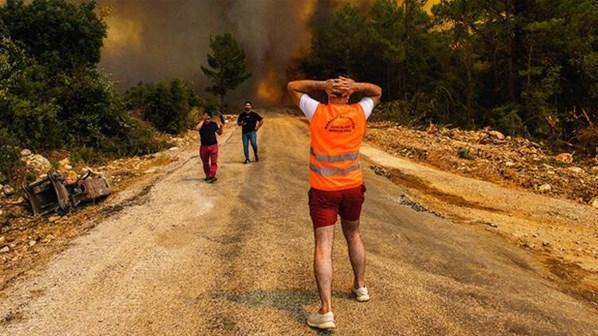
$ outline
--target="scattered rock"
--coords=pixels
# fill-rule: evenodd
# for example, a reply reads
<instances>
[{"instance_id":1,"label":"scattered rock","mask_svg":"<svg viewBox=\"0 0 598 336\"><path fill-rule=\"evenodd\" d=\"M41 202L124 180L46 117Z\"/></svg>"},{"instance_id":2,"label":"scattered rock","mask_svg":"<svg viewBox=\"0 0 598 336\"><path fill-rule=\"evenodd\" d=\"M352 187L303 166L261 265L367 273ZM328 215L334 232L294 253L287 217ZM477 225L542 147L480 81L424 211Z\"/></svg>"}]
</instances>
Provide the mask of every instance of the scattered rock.
<instances>
[{"instance_id":1,"label":"scattered rock","mask_svg":"<svg viewBox=\"0 0 598 336\"><path fill-rule=\"evenodd\" d=\"M23 149L20 153L21 157L24 157L32 155L32 152L28 149Z\"/></svg>"},{"instance_id":2,"label":"scattered rock","mask_svg":"<svg viewBox=\"0 0 598 336\"><path fill-rule=\"evenodd\" d=\"M148 174L153 174L157 172L159 168L157 167L153 167L148 169L143 173Z\"/></svg>"},{"instance_id":3,"label":"scattered rock","mask_svg":"<svg viewBox=\"0 0 598 336\"><path fill-rule=\"evenodd\" d=\"M168 149L170 151L174 151L178 150L178 147L175 146Z\"/></svg>"},{"instance_id":4,"label":"scattered rock","mask_svg":"<svg viewBox=\"0 0 598 336\"><path fill-rule=\"evenodd\" d=\"M0 253L6 253L10 252L10 250L9 246L5 246L1 248L0 249Z\"/></svg>"},{"instance_id":5,"label":"scattered rock","mask_svg":"<svg viewBox=\"0 0 598 336\"><path fill-rule=\"evenodd\" d=\"M48 243L55 239L56 238L52 235L49 235L45 237L42 241L44 243Z\"/></svg>"},{"instance_id":6,"label":"scattered rock","mask_svg":"<svg viewBox=\"0 0 598 336\"><path fill-rule=\"evenodd\" d=\"M68 170L69 169L73 169L71 168L73 167L69 168L66 167L71 165L70 159L68 157L64 159L63 159L58 162L59 166L60 169L64 169Z\"/></svg>"},{"instance_id":7,"label":"scattered rock","mask_svg":"<svg viewBox=\"0 0 598 336\"><path fill-rule=\"evenodd\" d=\"M593 207L598 209L598 197L594 197L590 202L589 205Z\"/></svg>"},{"instance_id":8,"label":"scattered rock","mask_svg":"<svg viewBox=\"0 0 598 336\"><path fill-rule=\"evenodd\" d=\"M513 162L509 161L505 163L505 166L508 167L514 167L516 164Z\"/></svg>"},{"instance_id":9,"label":"scattered rock","mask_svg":"<svg viewBox=\"0 0 598 336\"><path fill-rule=\"evenodd\" d=\"M592 174L598 175L598 166L593 166L590 171L591 171Z\"/></svg>"},{"instance_id":10,"label":"scattered rock","mask_svg":"<svg viewBox=\"0 0 598 336\"><path fill-rule=\"evenodd\" d=\"M504 134L498 131L489 131L488 134L495 138L500 140L504 140L505 138Z\"/></svg>"},{"instance_id":11,"label":"scattered rock","mask_svg":"<svg viewBox=\"0 0 598 336\"><path fill-rule=\"evenodd\" d=\"M583 173L585 171L581 168L579 167L575 167L575 166L573 167L569 167L566 169L572 172L572 173L579 174Z\"/></svg>"},{"instance_id":12,"label":"scattered rock","mask_svg":"<svg viewBox=\"0 0 598 336\"><path fill-rule=\"evenodd\" d=\"M542 184L538 189L538 191L543 192L550 192L552 190L552 186L550 184L546 183L547 184Z\"/></svg>"},{"instance_id":13,"label":"scattered rock","mask_svg":"<svg viewBox=\"0 0 598 336\"><path fill-rule=\"evenodd\" d=\"M50 216L48 219L49 222L51 223L55 222L61 218L60 216L54 215L55 216Z\"/></svg>"},{"instance_id":14,"label":"scattered rock","mask_svg":"<svg viewBox=\"0 0 598 336\"><path fill-rule=\"evenodd\" d=\"M5 242L6 238L4 236L0 236L0 244L3 244Z\"/></svg>"},{"instance_id":15,"label":"scattered rock","mask_svg":"<svg viewBox=\"0 0 598 336\"><path fill-rule=\"evenodd\" d=\"M435 134L438 130L438 128L432 123L430 123L426 131L429 134Z\"/></svg>"},{"instance_id":16,"label":"scattered rock","mask_svg":"<svg viewBox=\"0 0 598 336\"><path fill-rule=\"evenodd\" d=\"M542 246L546 247L550 245L550 242L548 241L543 241Z\"/></svg>"},{"instance_id":17,"label":"scattered rock","mask_svg":"<svg viewBox=\"0 0 598 336\"><path fill-rule=\"evenodd\" d=\"M573 161L573 155L569 153L562 153L555 156L554 159L560 162L567 163L572 163Z\"/></svg>"},{"instance_id":18,"label":"scattered rock","mask_svg":"<svg viewBox=\"0 0 598 336\"><path fill-rule=\"evenodd\" d=\"M374 172L374 173L380 176L389 176L389 174L387 170L383 167L379 166L372 166L370 167Z\"/></svg>"},{"instance_id":19,"label":"scattered rock","mask_svg":"<svg viewBox=\"0 0 598 336\"><path fill-rule=\"evenodd\" d=\"M35 240L30 240L28 244L31 248L32 247L37 244L37 241Z\"/></svg>"},{"instance_id":20,"label":"scattered rock","mask_svg":"<svg viewBox=\"0 0 598 336\"><path fill-rule=\"evenodd\" d=\"M12 201L8 201L7 204L12 205L18 205L23 203L24 202L24 198L22 197L21 197L17 198L18 199Z\"/></svg>"},{"instance_id":21,"label":"scattered rock","mask_svg":"<svg viewBox=\"0 0 598 336\"><path fill-rule=\"evenodd\" d=\"M9 185L5 185L2 190L5 195L9 196L14 194L15 193L15 189L11 186Z\"/></svg>"}]
</instances>

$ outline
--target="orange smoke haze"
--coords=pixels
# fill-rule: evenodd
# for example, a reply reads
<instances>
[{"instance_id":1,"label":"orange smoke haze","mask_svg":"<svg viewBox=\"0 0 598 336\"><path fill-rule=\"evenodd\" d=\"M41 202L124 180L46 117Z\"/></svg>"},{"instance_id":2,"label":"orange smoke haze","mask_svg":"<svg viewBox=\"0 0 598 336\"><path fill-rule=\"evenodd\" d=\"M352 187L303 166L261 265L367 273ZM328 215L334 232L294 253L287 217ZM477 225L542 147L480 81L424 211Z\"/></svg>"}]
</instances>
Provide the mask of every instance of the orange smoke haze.
<instances>
[{"instance_id":1,"label":"orange smoke haze","mask_svg":"<svg viewBox=\"0 0 598 336\"><path fill-rule=\"evenodd\" d=\"M107 12L105 18L108 25L108 35L102 50L101 68L107 72L125 88L135 84L140 81L149 82L178 78L192 81L200 91L209 84L200 70L200 65L206 64L206 56L209 51L209 39L211 35L231 31L245 51L252 77L226 97L229 105L236 105L247 99L254 99L261 104L276 104L284 100L288 65L296 58L309 52L311 33L311 21L319 11L328 12L349 3L365 10L375 0L272 0L268 1L230 0L157 0L147 1L125 0L98 0L99 12ZM430 8L432 3L440 0L432 0L425 7Z\"/></svg>"},{"instance_id":2,"label":"orange smoke haze","mask_svg":"<svg viewBox=\"0 0 598 336\"><path fill-rule=\"evenodd\" d=\"M259 102L263 102L269 105L277 104L281 102L283 97L283 92L280 86L281 81L278 77L277 73L274 68L269 68L264 77L259 81L256 90L256 94Z\"/></svg>"},{"instance_id":3,"label":"orange smoke haze","mask_svg":"<svg viewBox=\"0 0 598 336\"><path fill-rule=\"evenodd\" d=\"M105 6L100 8L100 11L107 25L107 37L104 42L103 56L108 58L119 57L119 53L141 52L143 45L143 28L140 22L137 18L123 17L121 13L114 13L111 7Z\"/></svg>"}]
</instances>

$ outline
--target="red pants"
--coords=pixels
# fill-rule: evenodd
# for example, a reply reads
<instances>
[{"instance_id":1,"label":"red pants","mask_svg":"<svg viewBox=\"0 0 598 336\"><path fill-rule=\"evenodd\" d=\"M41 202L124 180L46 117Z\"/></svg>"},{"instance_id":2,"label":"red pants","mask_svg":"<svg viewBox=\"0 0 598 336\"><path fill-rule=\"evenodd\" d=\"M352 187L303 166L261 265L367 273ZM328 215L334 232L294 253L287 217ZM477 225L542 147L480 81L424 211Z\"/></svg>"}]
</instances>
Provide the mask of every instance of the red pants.
<instances>
[{"instance_id":1,"label":"red pants","mask_svg":"<svg viewBox=\"0 0 598 336\"><path fill-rule=\"evenodd\" d=\"M209 146L200 146L200 157L202 161L203 165L203 169L207 178L216 176L217 169L218 145L214 144Z\"/></svg>"},{"instance_id":2,"label":"red pants","mask_svg":"<svg viewBox=\"0 0 598 336\"><path fill-rule=\"evenodd\" d=\"M364 199L364 194L367 188L363 185L359 187L336 191L324 191L311 188L309 192L309 202L310 214L314 228L316 228L333 225L335 224L339 215L344 220L351 221L355 221L359 220Z\"/></svg>"}]
</instances>

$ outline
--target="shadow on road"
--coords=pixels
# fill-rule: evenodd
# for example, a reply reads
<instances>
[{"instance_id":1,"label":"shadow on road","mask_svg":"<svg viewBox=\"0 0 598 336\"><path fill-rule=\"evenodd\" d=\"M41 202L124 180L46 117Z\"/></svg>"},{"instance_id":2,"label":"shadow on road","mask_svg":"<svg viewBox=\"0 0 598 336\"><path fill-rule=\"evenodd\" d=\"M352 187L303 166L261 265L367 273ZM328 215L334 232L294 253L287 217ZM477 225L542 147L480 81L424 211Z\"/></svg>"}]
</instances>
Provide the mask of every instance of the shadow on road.
<instances>
[{"instance_id":1,"label":"shadow on road","mask_svg":"<svg viewBox=\"0 0 598 336\"><path fill-rule=\"evenodd\" d=\"M211 292L209 295L210 299L220 300L224 300L245 305L254 308L272 308L285 311L295 320L304 325L308 313L304 308L304 306L318 302L317 294L315 290L309 290L293 288L281 289L257 290L243 293L221 292ZM333 291L333 297L337 299L351 300L351 294L346 292ZM331 332L319 331L316 329L311 329L317 332L317 335L331 335Z\"/></svg>"}]
</instances>

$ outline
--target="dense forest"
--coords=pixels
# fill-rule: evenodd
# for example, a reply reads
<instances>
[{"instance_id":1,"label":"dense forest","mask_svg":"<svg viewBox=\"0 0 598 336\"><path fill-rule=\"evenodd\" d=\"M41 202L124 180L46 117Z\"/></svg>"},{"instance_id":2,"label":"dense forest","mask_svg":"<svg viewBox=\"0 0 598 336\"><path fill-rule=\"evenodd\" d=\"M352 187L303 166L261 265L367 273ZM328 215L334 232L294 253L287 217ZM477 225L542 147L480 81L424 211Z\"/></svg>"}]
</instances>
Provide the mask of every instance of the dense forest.
<instances>
[{"instance_id":1,"label":"dense forest","mask_svg":"<svg viewBox=\"0 0 598 336\"><path fill-rule=\"evenodd\" d=\"M73 161L83 160L89 163L113 157L150 153L161 149L168 145L155 136L158 131L175 134L189 127L195 120L191 111L202 102L189 83L177 80L154 84L141 84L125 93L118 92L112 83L97 68L107 28L95 2L77 4L61 0L35 0L30 3L14 0L9 0L0 10L0 174L11 180L18 172L18 152L20 147L40 151L67 149Z\"/></svg>"},{"instance_id":2,"label":"dense forest","mask_svg":"<svg viewBox=\"0 0 598 336\"><path fill-rule=\"evenodd\" d=\"M340 67L349 69L357 79L377 83L383 87L385 101L378 116L415 124L435 123L470 128L489 126L510 134L544 139L556 149L584 151L595 155L598 144L598 39L598 3L594 0L445 0L433 7L431 14L422 9L425 1L405 0L400 4L393 0L377 0L367 12L348 4L330 15L316 15L313 20L313 33L310 53L297 62L291 72L302 71L304 75L325 78L330 70Z\"/></svg>"}]
</instances>

